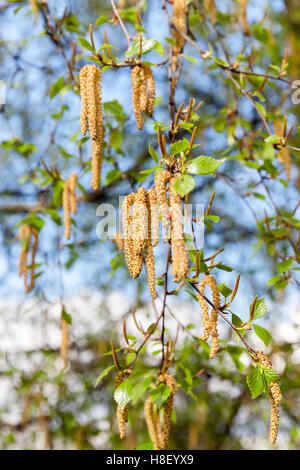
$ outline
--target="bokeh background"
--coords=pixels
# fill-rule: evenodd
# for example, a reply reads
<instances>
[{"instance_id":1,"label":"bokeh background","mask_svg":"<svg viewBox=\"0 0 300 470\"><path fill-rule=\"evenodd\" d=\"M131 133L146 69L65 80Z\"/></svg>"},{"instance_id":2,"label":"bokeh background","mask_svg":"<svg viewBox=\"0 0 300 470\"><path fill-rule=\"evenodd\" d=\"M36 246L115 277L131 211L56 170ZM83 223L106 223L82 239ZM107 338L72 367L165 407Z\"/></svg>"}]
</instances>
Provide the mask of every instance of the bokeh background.
<instances>
[{"instance_id":1,"label":"bokeh background","mask_svg":"<svg viewBox=\"0 0 300 470\"><path fill-rule=\"evenodd\" d=\"M125 316L129 333L142 339L132 320L131 311L135 309L137 318L147 327L153 320L153 306L145 285L145 275L134 281L129 277L122 255L111 240L98 240L96 208L104 201L118 206L118 199L143 183L148 188L152 183L139 171L154 166L148 153L148 144L157 145L153 122L168 122L168 84L166 66L155 67L157 102L153 119L147 121L143 132L137 131L131 104L130 74L128 69L106 70L103 76L103 102L107 104L105 118L107 130L101 189L95 194L89 188L89 142L85 142L79 131L80 97L68 70L64 54L69 59L75 54L73 74L77 76L90 54L77 41L78 36L88 37L88 25L94 23L94 39L99 48L103 43L104 29L119 58L123 57L127 44L119 26L110 21L98 26L94 22L102 15L112 18L110 1L48 1L53 21L65 15L61 28L61 48L45 33L44 18L40 11L35 15L30 2L0 2L0 79L6 85L6 102L0 106L0 225L0 448L5 449L134 449L149 441L143 418L143 400L130 407L128 438L121 442L118 436L113 398L113 371L94 389L97 376L111 364L110 339L119 347L125 347L121 324ZM220 217L220 222L205 225L204 249L207 256L224 247L219 259L234 271L216 270L217 281L233 288L237 272L241 274L240 289L231 309L246 322L253 297L265 298L268 312L258 323L269 330L273 338L268 348L251 331L246 335L253 346L273 352L272 362L282 377L281 384L284 396L277 449L300 449L300 375L300 330L299 279L295 270L292 277L275 286L267 281L276 275L277 255L263 244L257 221L274 214L274 207L259 180L256 169L242 163L243 157L236 140L242 137L236 121L229 122L228 112L238 108L245 128L258 129L259 119L245 98L240 97L238 104L233 89L220 68L200 58L189 43L184 53L195 60L185 60L176 96L177 105L191 96L204 102L197 117L197 141L201 154L217 158L230 156L214 177L197 177L192 202L206 206L212 191L216 191L212 213ZM189 395L179 390L175 401L176 421L172 425L170 449L269 449L268 438L269 405L265 396L253 401L244 378L250 364L248 356L236 350L237 342L220 320L221 337L230 341L231 349L222 349L215 361L209 361L205 350L196 347L193 337L181 330L177 342L178 354L194 372L203 368L202 381ZM289 52L288 79L300 80L300 15L296 0L248 1L247 12L251 35L245 35L238 13L239 1L217 1L217 30L211 27L203 2L196 2L201 12L190 8L190 28L202 48L211 43L221 58L226 58L219 44L221 37L230 58L244 53L255 57L251 70L274 72L272 65L280 67L285 47ZM45 222L40 234L36 286L32 293L25 297L22 279L17 276L20 245L17 236L17 225L29 212L42 207L38 214ZM289 183L271 145L261 144L255 151L258 159L271 162L279 173L267 183L275 204L287 213L293 211L299 198L299 154L291 151L292 167ZM132 33L136 2L147 37L158 39L167 49L168 26L159 0L137 1L122 2L124 20ZM62 182L48 183L44 165L57 170L63 181L74 170L80 181L78 210L70 242L64 241L60 207ZM262 92L270 115L286 115L289 126L294 125L291 140L296 147L300 142L298 132L300 105L293 103L291 85L278 81L269 83ZM177 319L184 325L195 323L193 334L200 333L200 308L186 291L171 301L167 325L170 334L176 334ZM71 317L69 367L62 371L60 355L60 320L62 304ZM162 242L155 250L157 274L163 273L165 247ZM140 361L146 365L153 365L157 359L153 345ZM148 61L158 63L164 59L153 50L147 56ZM123 110L117 115L110 111L115 99ZM288 244L284 239L278 250L288 254ZM54 91L61 76L64 86ZM159 297L155 302L158 309L162 301ZM249 81L248 88L258 85Z\"/></svg>"}]
</instances>

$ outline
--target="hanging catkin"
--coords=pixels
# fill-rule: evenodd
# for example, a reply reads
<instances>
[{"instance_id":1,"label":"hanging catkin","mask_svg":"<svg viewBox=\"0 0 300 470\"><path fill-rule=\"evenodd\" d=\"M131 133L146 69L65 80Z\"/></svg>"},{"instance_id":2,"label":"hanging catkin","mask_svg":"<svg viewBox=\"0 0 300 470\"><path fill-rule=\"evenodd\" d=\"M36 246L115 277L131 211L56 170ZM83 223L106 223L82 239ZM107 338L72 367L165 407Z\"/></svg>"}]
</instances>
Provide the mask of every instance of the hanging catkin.
<instances>
[{"instance_id":1,"label":"hanging catkin","mask_svg":"<svg viewBox=\"0 0 300 470\"><path fill-rule=\"evenodd\" d=\"M18 269L19 276L23 276L25 291L27 293L31 292L34 288L35 270L35 259L37 251L38 245L38 232L35 228L31 226L26 224L22 224L20 228L18 237L21 242L22 248L19 259L19 271ZM28 267L28 255L31 247L31 263ZM29 267L30 269L30 281L28 284L28 277L27 272Z\"/></svg>"},{"instance_id":2,"label":"hanging catkin","mask_svg":"<svg viewBox=\"0 0 300 470\"><path fill-rule=\"evenodd\" d=\"M92 140L92 145L91 149L92 157L91 163L92 169L92 180L91 184L94 190L97 190L99 186L99 179L101 167L104 136L103 117L101 94L101 72L99 68L94 65L86 65L81 69L80 74L81 111L80 123L82 133L85 135L87 131L87 127L89 127L89 133Z\"/></svg>"},{"instance_id":3,"label":"hanging catkin","mask_svg":"<svg viewBox=\"0 0 300 470\"><path fill-rule=\"evenodd\" d=\"M77 178L76 174L72 173L68 179L64 182L63 196L62 200L63 200L64 225L64 234L66 239L70 239L71 229L71 211L74 215L77 213L77 209L76 190Z\"/></svg>"},{"instance_id":4,"label":"hanging catkin","mask_svg":"<svg viewBox=\"0 0 300 470\"><path fill-rule=\"evenodd\" d=\"M134 277L133 264L133 239L132 216L132 206L135 197L134 193L132 193L126 196L125 195L122 205L123 223L123 227L124 249L125 257L128 269L131 276Z\"/></svg>"},{"instance_id":5,"label":"hanging catkin","mask_svg":"<svg viewBox=\"0 0 300 470\"><path fill-rule=\"evenodd\" d=\"M207 13L211 15L211 22L213 26L215 25L216 21L216 7L215 0L204 0L204 7Z\"/></svg>"},{"instance_id":6,"label":"hanging catkin","mask_svg":"<svg viewBox=\"0 0 300 470\"><path fill-rule=\"evenodd\" d=\"M77 207L76 190L77 180L77 176L75 173L71 173L70 178L69 176L70 194L70 204L71 210L74 215L77 213Z\"/></svg>"},{"instance_id":7,"label":"hanging catkin","mask_svg":"<svg viewBox=\"0 0 300 470\"><path fill-rule=\"evenodd\" d=\"M171 173L167 170L163 170L156 173L154 181L158 207L159 213L161 215L162 225L165 228L167 233L167 237L169 236L170 224L170 214L169 203L167 195L167 184L171 177Z\"/></svg>"},{"instance_id":8,"label":"hanging catkin","mask_svg":"<svg viewBox=\"0 0 300 470\"><path fill-rule=\"evenodd\" d=\"M116 415L119 428L120 436L121 440L122 439L126 437L126 424L128 420L128 405L122 408L118 403ZM122 382L123 382L125 377L125 373L123 371L119 371L115 379L115 389L117 389Z\"/></svg>"},{"instance_id":9,"label":"hanging catkin","mask_svg":"<svg viewBox=\"0 0 300 470\"><path fill-rule=\"evenodd\" d=\"M249 24L247 18L247 8L248 0L238 0L239 6L239 18L244 30L245 35L249 35L250 33L250 29Z\"/></svg>"},{"instance_id":10,"label":"hanging catkin","mask_svg":"<svg viewBox=\"0 0 300 470\"><path fill-rule=\"evenodd\" d=\"M146 192L144 188L140 187L135 195L133 206L133 222L132 220L133 228L133 256L132 265L133 277L136 278L139 276L142 268L143 258L143 250L148 237L148 219L146 201Z\"/></svg>"},{"instance_id":11,"label":"hanging catkin","mask_svg":"<svg viewBox=\"0 0 300 470\"><path fill-rule=\"evenodd\" d=\"M166 401L164 405L164 409L163 410L164 412L162 433L163 435L163 449L167 450L168 448L169 442L170 428L171 418L173 406L175 387L175 380L174 378L171 374L167 373L165 374L164 375L164 381L166 385L166 386L170 388L171 392Z\"/></svg>"},{"instance_id":12,"label":"hanging catkin","mask_svg":"<svg viewBox=\"0 0 300 470\"><path fill-rule=\"evenodd\" d=\"M67 368L68 363L68 359L67 354L68 356L69 342L68 325L65 319L61 317L61 345L60 352L63 363L63 369Z\"/></svg>"},{"instance_id":13,"label":"hanging catkin","mask_svg":"<svg viewBox=\"0 0 300 470\"><path fill-rule=\"evenodd\" d=\"M154 447L154 450L160 450L160 443L158 435L157 422L157 418L156 414L154 410L154 405L151 396L149 396L146 401L144 407L144 414L148 430L149 435Z\"/></svg>"},{"instance_id":14,"label":"hanging catkin","mask_svg":"<svg viewBox=\"0 0 300 470\"><path fill-rule=\"evenodd\" d=\"M156 193L154 188L150 188L147 192L148 202L149 200L149 205L150 219L151 231L152 243L153 247L157 245L159 241L159 218L157 200Z\"/></svg>"},{"instance_id":15,"label":"hanging catkin","mask_svg":"<svg viewBox=\"0 0 300 470\"><path fill-rule=\"evenodd\" d=\"M186 34L187 0L174 0L173 5L173 11L172 22L175 28L176 28ZM186 40L180 32L175 29L173 32L173 38L176 43L176 47L174 47L172 59L172 67L173 71L177 71L178 58L178 54L182 52Z\"/></svg>"},{"instance_id":16,"label":"hanging catkin","mask_svg":"<svg viewBox=\"0 0 300 470\"><path fill-rule=\"evenodd\" d=\"M150 67L148 66L144 66L145 70L147 87L147 100L146 113L148 116L152 116L154 108L155 94L155 83L153 73Z\"/></svg>"},{"instance_id":17,"label":"hanging catkin","mask_svg":"<svg viewBox=\"0 0 300 470\"><path fill-rule=\"evenodd\" d=\"M276 441L278 433L279 417L279 404L283 399L280 388L277 382L273 382L268 384L269 392L269 399L271 407L270 422L270 441L273 445ZM268 369L272 369L272 364L268 357L266 353L261 350L257 351L257 358L261 366Z\"/></svg>"},{"instance_id":18,"label":"hanging catkin","mask_svg":"<svg viewBox=\"0 0 300 470\"><path fill-rule=\"evenodd\" d=\"M157 230L158 216L154 215L156 208L156 196L153 187L147 191L146 196L147 209L148 221L148 230L146 244L146 249L145 260L147 276L149 292L154 300L156 298L155 279L155 267L153 250L154 240L152 243L152 223L156 224L155 230ZM155 240L157 244L158 241Z\"/></svg>"},{"instance_id":19,"label":"hanging catkin","mask_svg":"<svg viewBox=\"0 0 300 470\"><path fill-rule=\"evenodd\" d=\"M174 186L177 176L173 176L170 181L169 192L170 213L171 223L171 237L172 259L172 273L175 282L183 281L186 277L188 272L189 266L189 261L187 252L185 247L184 240L182 216L181 199L179 195L175 190Z\"/></svg>"},{"instance_id":20,"label":"hanging catkin","mask_svg":"<svg viewBox=\"0 0 300 470\"><path fill-rule=\"evenodd\" d=\"M143 129L144 122L141 109L140 90L140 86L139 77L140 67L136 66L132 68L131 73L132 96L134 114L135 114L136 123L139 130Z\"/></svg>"},{"instance_id":21,"label":"hanging catkin","mask_svg":"<svg viewBox=\"0 0 300 470\"><path fill-rule=\"evenodd\" d=\"M144 123L143 114L144 113L149 116L151 116L153 112L155 96L155 85L153 73L149 66L136 65L132 68L131 73L132 96L133 106L136 122L138 129L142 131Z\"/></svg>"},{"instance_id":22,"label":"hanging catkin","mask_svg":"<svg viewBox=\"0 0 300 470\"><path fill-rule=\"evenodd\" d=\"M210 358L214 358L216 354L219 349L219 339L217 327L218 312L213 308L211 310L211 315L209 319L209 311L207 303L199 293L197 297L201 307L203 318L203 325L204 335L200 338L206 341L211 334L212 340L212 344L210 352ZM204 295L205 288L205 284L209 286L212 292L213 303L218 309L220 306L220 294L215 279L210 275L206 275L198 284L199 289Z\"/></svg>"}]
</instances>

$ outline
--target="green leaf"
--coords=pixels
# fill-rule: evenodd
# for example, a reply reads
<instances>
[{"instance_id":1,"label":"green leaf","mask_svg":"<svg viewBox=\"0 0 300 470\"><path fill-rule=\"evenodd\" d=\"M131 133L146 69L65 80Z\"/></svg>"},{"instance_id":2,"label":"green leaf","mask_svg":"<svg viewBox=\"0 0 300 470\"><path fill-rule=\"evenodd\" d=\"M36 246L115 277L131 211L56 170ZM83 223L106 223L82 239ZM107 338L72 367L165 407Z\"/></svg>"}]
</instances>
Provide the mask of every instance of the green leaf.
<instances>
[{"instance_id":1,"label":"green leaf","mask_svg":"<svg viewBox=\"0 0 300 470\"><path fill-rule=\"evenodd\" d=\"M155 39L147 38L144 36L142 36L142 47L140 47L140 37L137 38L130 46L127 50L125 54L126 58L135 55L139 55L140 53L140 48L142 54L145 54L149 52L154 49L160 54L164 56L164 50L160 42Z\"/></svg>"},{"instance_id":2,"label":"green leaf","mask_svg":"<svg viewBox=\"0 0 300 470\"><path fill-rule=\"evenodd\" d=\"M122 122L126 119L127 116L124 111L122 105L116 100L115 100L104 103L104 110L106 114L110 116L115 117L117 121Z\"/></svg>"},{"instance_id":3,"label":"green leaf","mask_svg":"<svg viewBox=\"0 0 300 470\"><path fill-rule=\"evenodd\" d=\"M188 150L190 145L189 141L187 139L183 139L171 144L170 147L170 154L172 155L176 155L182 152L184 152Z\"/></svg>"},{"instance_id":4,"label":"green leaf","mask_svg":"<svg viewBox=\"0 0 300 470\"><path fill-rule=\"evenodd\" d=\"M152 158L155 162L156 163L158 163L159 159L159 156L155 149L152 147L150 143L149 144L148 148L149 152L149 153Z\"/></svg>"},{"instance_id":5,"label":"green leaf","mask_svg":"<svg viewBox=\"0 0 300 470\"><path fill-rule=\"evenodd\" d=\"M287 259L277 264L277 269L279 273L283 273L289 270L293 264L293 260L291 259Z\"/></svg>"},{"instance_id":6,"label":"green leaf","mask_svg":"<svg viewBox=\"0 0 300 470\"><path fill-rule=\"evenodd\" d=\"M80 42L81 46L88 50L92 52L95 52L94 48L92 46L86 39L82 37L78 37L78 41Z\"/></svg>"},{"instance_id":7,"label":"green leaf","mask_svg":"<svg viewBox=\"0 0 300 470\"><path fill-rule=\"evenodd\" d=\"M209 156L199 156L194 159L190 162L189 163L187 168L189 173L200 175L208 175L214 173L220 166L225 160L225 159L220 160L216 160L213 158Z\"/></svg>"},{"instance_id":8,"label":"green leaf","mask_svg":"<svg viewBox=\"0 0 300 470\"><path fill-rule=\"evenodd\" d=\"M50 99L53 99L59 92L63 87L64 85L64 77L62 76L63 77L59 77L57 81L51 86L49 93Z\"/></svg>"},{"instance_id":9,"label":"green leaf","mask_svg":"<svg viewBox=\"0 0 300 470\"><path fill-rule=\"evenodd\" d=\"M131 396L133 404L135 404L143 395L146 392L150 385L152 379L150 378L147 379L139 383L133 387L132 394Z\"/></svg>"},{"instance_id":10,"label":"green leaf","mask_svg":"<svg viewBox=\"0 0 300 470\"><path fill-rule=\"evenodd\" d=\"M154 450L154 447L152 442L146 442L142 444L135 449L139 450Z\"/></svg>"},{"instance_id":11,"label":"green leaf","mask_svg":"<svg viewBox=\"0 0 300 470\"><path fill-rule=\"evenodd\" d=\"M100 15L96 21L95 23L97 26L101 26L102 24L107 22L108 21L108 17L107 19L106 15Z\"/></svg>"},{"instance_id":12,"label":"green leaf","mask_svg":"<svg viewBox=\"0 0 300 470\"><path fill-rule=\"evenodd\" d=\"M178 176L174 184L174 188L178 194L182 197L189 193L194 189L195 185L195 181L193 177L189 175L181 175L183 176Z\"/></svg>"},{"instance_id":13,"label":"green leaf","mask_svg":"<svg viewBox=\"0 0 300 470\"><path fill-rule=\"evenodd\" d=\"M269 144L277 144L281 142L282 138L276 135L271 135L264 139L265 142Z\"/></svg>"},{"instance_id":14,"label":"green leaf","mask_svg":"<svg viewBox=\"0 0 300 470\"><path fill-rule=\"evenodd\" d=\"M266 117L266 111L263 105L260 103L256 101L256 104L260 111L263 116Z\"/></svg>"},{"instance_id":15,"label":"green leaf","mask_svg":"<svg viewBox=\"0 0 300 470\"><path fill-rule=\"evenodd\" d=\"M131 398L132 390L132 386L128 379L124 381L123 381L115 391L114 394L114 398L117 403L123 408L128 404Z\"/></svg>"},{"instance_id":16,"label":"green leaf","mask_svg":"<svg viewBox=\"0 0 300 470\"><path fill-rule=\"evenodd\" d=\"M273 369L262 368L265 378L268 384L271 383L278 382L280 378L279 377L278 373Z\"/></svg>"},{"instance_id":17,"label":"green leaf","mask_svg":"<svg viewBox=\"0 0 300 470\"><path fill-rule=\"evenodd\" d=\"M111 184L113 182L119 179L122 175L122 173L117 169L112 169L114 170L109 171L106 176L106 184L107 186Z\"/></svg>"},{"instance_id":18,"label":"green leaf","mask_svg":"<svg viewBox=\"0 0 300 470\"><path fill-rule=\"evenodd\" d=\"M94 387L95 388L96 388L100 381L116 366L113 365L108 367L97 377Z\"/></svg>"},{"instance_id":19,"label":"green leaf","mask_svg":"<svg viewBox=\"0 0 300 470\"><path fill-rule=\"evenodd\" d=\"M159 166L155 166L157 167L153 167L140 171L140 174L147 175L148 175L154 172L160 168Z\"/></svg>"},{"instance_id":20,"label":"green leaf","mask_svg":"<svg viewBox=\"0 0 300 470\"><path fill-rule=\"evenodd\" d=\"M261 372L259 367L258 367L249 372L249 373L246 378L246 380L252 395L252 399L254 399L260 395L264 390L264 383Z\"/></svg>"},{"instance_id":21,"label":"green leaf","mask_svg":"<svg viewBox=\"0 0 300 470\"><path fill-rule=\"evenodd\" d=\"M257 300L254 311L253 318L255 320L261 317L267 313L267 309L264 298Z\"/></svg>"},{"instance_id":22,"label":"green leaf","mask_svg":"<svg viewBox=\"0 0 300 470\"><path fill-rule=\"evenodd\" d=\"M257 336L263 341L266 346L268 346L272 338L270 334L267 330L262 327L258 325L253 325L253 328Z\"/></svg>"},{"instance_id":23,"label":"green leaf","mask_svg":"<svg viewBox=\"0 0 300 470\"><path fill-rule=\"evenodd\" d=\"M193 63L197 63L197 59L193 57L186 55L184 55L184 58L190 62Z\"/></svg>"},{"instance_id":24,"label":"green leaf","mask_svg":"<svg viewBox=\"0 0 300 470\"><path fill-rule=\"evenodd\" d=\"M162 406L169 396L171 392L171 389L164 384L160 384L156 389L155 388L151 394L151 396L153 401L157 406L159 409Z\"/></svg>"},{"instance_id":25,"label":"green leaf","mask_svg":"<svg viewBox=\"0 0 300 470\"><path fill-rule=\"evenodd\" d=\"M221 294L226 298L229 297L230 294L231 296L232 290L225 285L225 283L221 283L223 284L218 285L218 289Z\"/></svg>"},{"instance_id":26,"label":"green leaf","mask_svg":"<svg viewBox=\"0 0 300 470\"><path fill-rule=\"evenodd\" d=\"M61 317L63 319L69 324L71 325L72 323L72 316L68 314L65 310L62 310Z\"/></svg>"}]
</instances>

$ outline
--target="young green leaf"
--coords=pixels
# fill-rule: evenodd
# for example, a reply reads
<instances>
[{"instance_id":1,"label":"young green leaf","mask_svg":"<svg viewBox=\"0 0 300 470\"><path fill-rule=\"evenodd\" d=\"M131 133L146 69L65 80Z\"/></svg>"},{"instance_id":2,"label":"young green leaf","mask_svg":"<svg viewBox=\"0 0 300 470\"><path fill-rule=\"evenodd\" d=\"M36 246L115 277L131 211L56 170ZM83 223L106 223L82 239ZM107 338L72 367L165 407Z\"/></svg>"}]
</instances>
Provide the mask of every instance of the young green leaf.
<instances>
[{"instance_id":1,"label":"young green leaf","mask_svg":"<svg viewBox=\"0 0 300 470\"><path fill-rule=\"evenodd\" d=\"M116 366L113 365L108 367L97 377L94 387L95 388L96 388L100 381Z\"/></svg>"},{"instance_id":2,"label":"young green leaf","mask_svg":"<svg viewBox=\"0 0 300 470\"><path fill-rule=\"evenodd\" d=\"M174 188L178 194L182 197L189 193L194 189L195 185L195 181L193 177L189 175L184 175L177 177L177 178L174 184Z\"/></svg>"},{"instance_id":3,"label":"young green leaf","mask_svg":"<svg viewBox=\"0 0 300 470\"><path fill-rule=\"evenodd\" d=\"M262 375L259 367L258 367L249 372L249 373L246 378L246 380L252 395L252 399L254 399L260 395L264 390L264 383Z\"/></svg>"},{"instance_id":4,"label":"young green leaf","mask_svg":"<svg viewBox=\"0 0 300 470\"><path fill-rule=\"evenodd\" d=\"M123 408L128 404L131 399L132 390L132 386L128 379L124 381L123 381L115 391L114 394L114 398L117 403Z\"/></svg>"},{"instance_id":5,"label":"young green leaf","mask_svg":"<svg viewBox=\"0 0 300 470\"><path fill-rule=\"evenodd\" d=\"M267 330L262 327L258 325L253 325L253 328L257 336L263 341L266 346L268 346L272 338L270 334Z\"/></svg>"},{"instance_id":6,"label":"young green leaf","mask_svg":"<svg viewBox=\"0 0 300 470\"><path fill-rule=\"evenodd\" d=\"M190 161L187 167L188 172L192 174L203 175L208 175L214 173L220 166L225 161L224 159L220 160L217 160L209 156L200 156Z\"/></svg>"}]
</instances>

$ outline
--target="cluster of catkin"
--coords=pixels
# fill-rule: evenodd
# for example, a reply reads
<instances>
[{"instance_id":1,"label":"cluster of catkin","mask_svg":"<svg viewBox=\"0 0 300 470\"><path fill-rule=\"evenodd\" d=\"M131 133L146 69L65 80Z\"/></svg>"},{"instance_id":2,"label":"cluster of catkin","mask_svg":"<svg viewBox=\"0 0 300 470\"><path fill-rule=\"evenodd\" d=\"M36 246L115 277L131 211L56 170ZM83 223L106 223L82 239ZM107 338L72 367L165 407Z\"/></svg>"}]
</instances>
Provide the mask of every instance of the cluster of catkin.
<instances>
[{"instance_id":1,"label":"cluster of catkin","mask_svg":"<svg viewBox=\"0 0 300 470\"><path fill-rule=\"evenodd\" d=\"M89 128L89 132L92 143L91 149L92 157L91 163L92 169L92 178L91 185L94 190L99 189L99 181L102 159L104 136L103 116L101 94L101 72L99 68L94 65L86 65L81 69L80 74L81 113L80 124L83 135L87 133L87 128Z\"/></svg>"},{"instance_id":2,"label":"cluster of catkin","mask_svg":"<svg viewBox=\"0 0 300 470\"><path fill-rule=\"evenodd\" d=\"M150 117L153 113L155 96L155 85L153 73L150 67L145 65L137 65L132 68L131 73L132 96L133 106L137 126L139 130L142 130L144 125L143 113Z\"/></svg>"},{"instance_id":3,"label":"cluster of catkin","mask_svg":"<svg viewBox=\"0 0 300 470\"><path fill-rule=\"evenodd\" d=\"M202 310L203 331L203 335L200 339L207 341L211 335L212 341L210 352L210 359L214 358L219 349L219 339L217 327L218 313L214 308L211 309L211 313L209 317L209 308L207 303L205 299L199 294L198 294L197 298ZM218 309L220 306L220 294L217 285L216 280L210 275L206 275L198 284L199 291L203 294L205 290L205 286L208 285L212 292L213 303Z\"/></svg>"},{"instance_id":4,"label":"cluster of catkin","mask_svg":"<svg viewBox=\"0 0 300 470\"><path fill-rule=\"evenodd\" d=\"M271 444L274 444L276 441L278 433L279 417L279 404L283 399L280 388L277 382L270 382L269 385L269 399L271 407L270 424L270 436L269 436ZM268 357L266 353L260 350L257 353L257 358L261 366L268 369L272 369L272 364Z\"/></svg>"},{"instance_id":5,"label":"cluster of catkin","mask_svg":"<svg viewBox=\"0 0 300 470\"><path fill-rule=\"evenodd\" d=\"M121 440L122 439L126 437L126 424L128 421L128 405L126 405L122 408L118 403L117 407L117 411L116 414L119 430ZM121 384L124 380L126 375L123 371L121 371L116 375L115 382L115 389L117 389Z\"/></svg>"},{"instance_id":6,"label":"cluster of catkin","mask_svg":"<svg viewBox=\"0 0 300 470\"><path fill-rule=\"evenodd\" d=\"M123 216L123 227L124 247L125 257L130 275L135 279L140 275L144 258L145 262L148 282L148 286L151 296L156 299L155 280L155 268L153 248L159 242L159 221L156 194L153 188L146 190L140 186L136 193L132 193L124 197L122 206Z\"/></svg>"},{"instance_id":7,"label":"cluster of catkin","mask_svg":"<svg viewBox=\"0 0 300 470\"><path fill-rule=\"evenodd\" d=\"M70 238L71 228L71 211L75 215L77 212L76 188L77 181L77 177L75 173L72 173L69 178L65 182L63 192L63 200L64 222L64 230L65 238L68 239Z\"/></svg>"},{"instance_id":8,"label":"cluster of catkin","mask_svg":"<svg viewBox=\"0 0 300 470\"><path fill-rule=\"evenodd\" d=\"M166 239L170 238L172 251L172 273L175 282L183 281L187 275L189 267L189 261L184 242L184 238L182 216L181 199L179 195L176 191L174 185L178 176L176 175L172 175L169 171L165 170L157 173L155 177L155 188L157 196L157 200L159 211L162 221L162 225L166 231ZM169 191L169 198L168 200L167 191Z\"/></svg>"},{"instance_id":9,"label":"cluster of catkin","mask_svg":"<svg viewBox=\"0 0 300 470\"><path fill-rule=\"evenodd\" d=\"M163 413L163 417L161 421L160 413L156 406L153 402L151 396L148 397L145 403L144 408L144 413L147 426L150 438L153 444L155 450L167 450L169 442L170 426L172 412L173 406L174 395L176 387L174 378L170 373L165 373L161 378L161 382L170 388L171 392L166 401L162 409Z\"/></svg>"},{"instance_id":10,"label":"cluster of catkin","mask_svg":"<svg viewBox=\"0 0 300 470\"><path fill-rule=\"evenodd\" d=\"M187 11L187 0L174 0L173 5L173 10L172 23L175 28L178 28L173 30L173 38L176 44L173 50L172 59L172 68L176 73L178 62L178 56L182 51L186 40L180 32L186 33Z\"/></svg>"},{"instance_id":11,"label":"cluster of catkin","mask_svg":"<svg viewBox=\"0 0 300 470\"><path fill-rule=\"evenodd\" d=\"M19 259L19 268L18 272L19 276L23 276L25 290L26 294L33 290L34 286L35 272L35 259L37 251L38 245L38 232L35 228L31 226L26 224L22 224L20 228L18 237L19 237L22 247ZM31 249L31 265L28 266L28 255ZM28 283L28 269L30 269L30 280Z\"/></svg>"}]
</instances>

